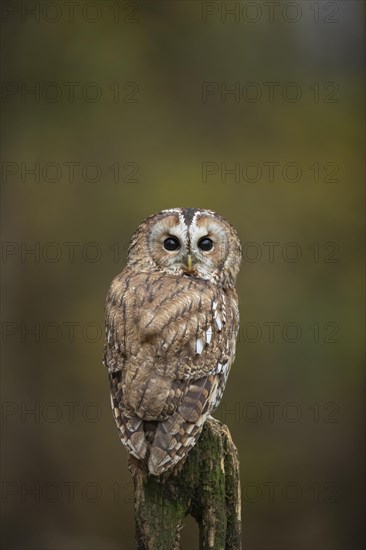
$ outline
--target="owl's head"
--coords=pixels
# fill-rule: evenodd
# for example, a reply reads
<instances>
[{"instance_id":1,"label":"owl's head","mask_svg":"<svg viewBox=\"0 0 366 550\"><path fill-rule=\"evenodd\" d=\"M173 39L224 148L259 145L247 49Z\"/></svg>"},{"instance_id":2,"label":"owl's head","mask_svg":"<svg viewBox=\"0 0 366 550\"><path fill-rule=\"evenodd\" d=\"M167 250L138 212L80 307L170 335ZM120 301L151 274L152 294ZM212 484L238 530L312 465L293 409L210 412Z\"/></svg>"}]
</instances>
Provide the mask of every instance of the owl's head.
<instances>
[{"instance_id":1,"label":"owl's head","mask_svg":"<svg viewBox=\"0 0 366 550\"><path fill-rule=\"evenodd\" d=\"M192 208L176 208L162 211L147 218L139 227L132 238L128 253L128 266L144 271L159 271L169 274L190 277L197 277L220 284L224 287L234 287L239 270L241 259L241 246L237 231L223 218L214 212L208 210Z\"/></svg>"}]
</instances>

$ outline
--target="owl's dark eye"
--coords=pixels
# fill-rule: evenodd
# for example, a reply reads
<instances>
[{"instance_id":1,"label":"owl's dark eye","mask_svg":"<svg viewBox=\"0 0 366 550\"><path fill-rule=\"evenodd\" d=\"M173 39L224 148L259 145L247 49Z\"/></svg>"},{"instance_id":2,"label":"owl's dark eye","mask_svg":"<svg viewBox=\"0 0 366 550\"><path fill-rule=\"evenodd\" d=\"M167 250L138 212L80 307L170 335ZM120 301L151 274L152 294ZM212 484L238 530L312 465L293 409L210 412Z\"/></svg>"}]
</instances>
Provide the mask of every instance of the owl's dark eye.
<instances>
[{"instance_id":1,"label":"owl's dark eye","mask_svg":"<svg viewBox=\"0 0 366 550\"><path fill-rule=\"evenodd\" d=\"M180 248L181 245L179 239L178 239L174 237L169 237L164 240L164 248L169 251L174 251Z\"/></svg>"},{"instance_id":2,"label":"owl's dark eye","mask_svg":"<svg viewBox=\"0 0 366 550\"><path fill-rule=\"evenodd\" d=\"M213 242L210 238L206 237L202 237L198 242L198 246L201 250L206 251L208 251L212 249L213 247Z\"/></svg>"}]
</instances>

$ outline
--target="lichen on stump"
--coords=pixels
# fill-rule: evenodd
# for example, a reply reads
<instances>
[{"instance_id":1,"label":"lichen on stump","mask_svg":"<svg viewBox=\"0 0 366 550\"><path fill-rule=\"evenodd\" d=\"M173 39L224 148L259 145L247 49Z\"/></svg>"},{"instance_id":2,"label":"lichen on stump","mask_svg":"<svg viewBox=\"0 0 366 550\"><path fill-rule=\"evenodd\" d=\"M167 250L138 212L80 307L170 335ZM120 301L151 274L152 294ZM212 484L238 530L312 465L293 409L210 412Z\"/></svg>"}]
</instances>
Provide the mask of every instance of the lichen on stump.
<instances>
[{"instance_id":1,"label":"lichen on stump","mask_svg":"<svg viewBox=\"0 0 366 550\"><path fill-rule=\"evenodd\" d=\"M184 518L190 514L195 518L199 526L200 550L241 550L241 511L239 461L237 451L227 427L210 416L195 447L189 453L185 461L159 477L148 475L144 464L130 456L129 465L134 482L136 530L138 550L180 550L179 540Z\"/></svg>"}]
</instances>

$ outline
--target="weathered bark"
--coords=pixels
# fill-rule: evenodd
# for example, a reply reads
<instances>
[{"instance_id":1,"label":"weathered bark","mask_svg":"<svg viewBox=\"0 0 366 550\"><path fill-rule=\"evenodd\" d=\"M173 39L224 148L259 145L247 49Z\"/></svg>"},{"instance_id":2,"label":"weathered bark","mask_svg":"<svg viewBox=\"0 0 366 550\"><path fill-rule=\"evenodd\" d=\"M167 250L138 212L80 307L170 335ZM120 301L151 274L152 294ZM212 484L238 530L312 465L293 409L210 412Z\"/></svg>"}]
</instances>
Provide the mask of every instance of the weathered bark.
<instances>
[{"instance_id":1,"label":"weathered bark","mask_svg":"<svg viewBox=\"0 0 366 550\"><path fill-rule=\"evenodd\" d=\"M134 479L136 527L138 550L178 550L181 530L185 516L191 514L199 524L200 550L241 550L241 511L239 465L238 454L227 427L211 417L207 421L198 442L190 452L182 465L178 464L172 471L157 477L148 474L139 461L130 458L130 470Z\"/></svg>"}]
</instances>

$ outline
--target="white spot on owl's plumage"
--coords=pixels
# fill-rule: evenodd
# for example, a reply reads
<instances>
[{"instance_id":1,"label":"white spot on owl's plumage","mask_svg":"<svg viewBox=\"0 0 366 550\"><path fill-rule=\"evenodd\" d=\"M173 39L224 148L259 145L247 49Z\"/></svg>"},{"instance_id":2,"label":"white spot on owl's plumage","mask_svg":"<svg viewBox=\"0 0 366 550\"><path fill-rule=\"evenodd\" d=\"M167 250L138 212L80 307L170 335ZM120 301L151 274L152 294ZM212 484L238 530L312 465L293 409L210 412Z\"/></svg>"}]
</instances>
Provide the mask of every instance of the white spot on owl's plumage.
<instances>
[{"instance_id":1,"label":"white spot on owl's plumage","mask_svg":"<svg viewBox=\"0 0 366 550\"><path fill-rule=\"evenodd\" d=\"M201 354L203 350L204 345L202 339L198 338L196 342L196 354Z\"/></svg>"},{"instance_id":2,"label":"white spot on owl's plumage","mask_svg":"<svg viewBox=\"0 0 366 550\"><path fill-rule=\"evenodd\" d=\"M226 374L229 370L229 364L228 362L224 363L218 362L217 364L212 370L211 374L215 375L219 374L223 374L226 375Z\"/></svg>"},{"instance_id":3,"label":"white spot on owl's plumage","mask_svg":"<svg viewBox=\"0 0 366 550\"><path fill-rule=\"evenodd\" d=\"M221 313L218 311L216 311L215 314L215 321L219 331L221 331L223 326Z\"/></svg>"},{"instance_id":4,"label":"white spot on owl's plumage","mask_svg":"<svg viewBox=\"0 0 366 550\"><path fill-rule=\"evenodd\" d=\"M210 344L212 338L213 332L213 331L210 327L208 330L207 328L205 335L206 333L206 344Z\"/></svg>"}]
</instances>

